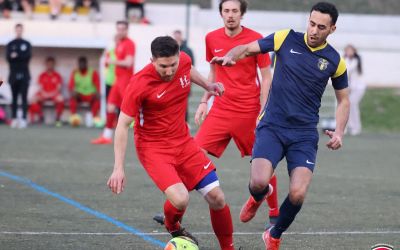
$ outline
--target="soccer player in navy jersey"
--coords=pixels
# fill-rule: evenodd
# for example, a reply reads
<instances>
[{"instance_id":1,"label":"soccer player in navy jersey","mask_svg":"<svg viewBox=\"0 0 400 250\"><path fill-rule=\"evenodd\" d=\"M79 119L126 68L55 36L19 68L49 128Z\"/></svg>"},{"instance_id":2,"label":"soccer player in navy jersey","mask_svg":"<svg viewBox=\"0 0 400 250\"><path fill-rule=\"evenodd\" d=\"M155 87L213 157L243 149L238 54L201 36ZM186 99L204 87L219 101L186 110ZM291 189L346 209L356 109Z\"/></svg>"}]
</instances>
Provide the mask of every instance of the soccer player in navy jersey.
<instances>
[{"instance_id":1,"label":"soccer player in navy jersey","mask_svg":"<svg viewBox=\"0 0 400 250\"><path fill-rule=\"evenodd\" d=\"M330 139L326 145L329 149L336 150L342 146L342 140L349 113L349 105L347 71L345 63L336 50L326 42L327 37L335 31L338 12L333 3L321 2L314 5L311 10L306 34L288 29L276 32L260 40L244 45L240 45L234 48L223 57L215 57L211 62L228 66L236 64L237 60L260 53L266 53L273 50L276 54L276 65L269 98L256 130L256 138L253 150L249 190L251 195L241 210L241 215L254 216L263 199L269 190L269 181L279 161L286 157L288 171L290 178L289 193L280 208L280 213L276 225L266 230L262 236L267 250L279 249L281 235L291 224L300 210L305 198L312 176L315 165L319 137L317 127L322 95L330 78L337 98L336 127L335 131L324 131Z\"/></svg>"}]
</instances>

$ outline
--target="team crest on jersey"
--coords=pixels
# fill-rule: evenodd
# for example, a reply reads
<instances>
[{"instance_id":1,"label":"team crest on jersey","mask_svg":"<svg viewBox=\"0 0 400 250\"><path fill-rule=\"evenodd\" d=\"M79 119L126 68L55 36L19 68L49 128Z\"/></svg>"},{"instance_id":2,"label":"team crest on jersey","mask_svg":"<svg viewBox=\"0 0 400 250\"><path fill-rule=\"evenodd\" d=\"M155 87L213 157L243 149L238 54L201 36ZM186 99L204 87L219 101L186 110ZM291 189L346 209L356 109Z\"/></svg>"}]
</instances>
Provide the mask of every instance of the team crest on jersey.
<instances>
[{"instance_id":1,"label":"team crest on jersey","mask_svg":"<svg viewBox=\"0 0 400 250\"><path fill-rule=\"evenodd\" d=\"M321 57L318 61L318 68L322 71L327 69L329 63L326 59L322 58Z\"/></svg>"},{"instance_id":2,"label":"team crest on jersey","mask_svg":"<svg viewBox=\"0 0 400 250\"><path fill-rule=\"evenodd\" d=\"M183 75L185 76L179 78L182 89L183 88L188 87L186 86L190 85L190 79L187 78L187 75Z\"/></svg>"}]
</instances>

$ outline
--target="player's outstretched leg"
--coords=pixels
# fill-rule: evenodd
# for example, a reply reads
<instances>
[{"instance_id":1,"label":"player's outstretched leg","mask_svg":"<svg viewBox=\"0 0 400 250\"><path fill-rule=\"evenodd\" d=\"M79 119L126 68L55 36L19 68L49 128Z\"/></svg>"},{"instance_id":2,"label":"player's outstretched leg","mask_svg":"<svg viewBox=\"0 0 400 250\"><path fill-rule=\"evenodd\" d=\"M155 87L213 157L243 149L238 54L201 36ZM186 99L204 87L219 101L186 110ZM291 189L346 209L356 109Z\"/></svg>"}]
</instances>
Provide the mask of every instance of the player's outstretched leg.
<instances>
[{"instance_id":1,"label":"player's outstretched leg","mask_svg":"<svg viewBox=\"0 0 400 250\"><path fill-rule=\"evenodd\" d=\"M220 187L215 187L209 192L205 196L206 201L209 203L210 216L213 229L218 240L220 245L221 250L234 250L233 235L233 226L231 214L230 209L228 205L225 201L224 195Z\"/></svg>"},{"instance_id":2,"label":"player's outstretched leg","mask_svg":"<svg viewBox=\"0 0 400 250\"><path fill-rule=\"evenodd\" d=\"M165 192L167 199L164 205L164 212L165 218L164 223L167 230L171 235L173 237L184 236L190 238L198 245L198 240L184 228L181 226L180 221L184 214L189 201L189 195L187 190L182 183L178 183L167 188Z\"/></svg>"},{"instance_id":3,"label":"player's outstretched leg","mask_svg":"<svg viewBox=\"0 0 400 250\"><path fill-rule=\"evenodd\" d=\"M273 193L273 188L271 185L267 185L267 187L262 191L257 193L251 190L250 186L249 185L250 196L246 202L242 207L242 208L240 212L240 220L245 223L249 221L255 216L258 209L262 203L265 198L269 196Z\"/></svg>"},{"instance_id":4,"label":"player's outstretched leg","mask_svg":"<svg viewBox=\"0 0 400 250\"><path fill-rule=\"evenodd\" d=\"M269 209L269 222L267 221L266 225L266 229L270 228L271 226L275 225L279 215L278 194L277 183L277 179L276 175L273 175L270 181L271 182L269 182L273 189L273 191L270 196L266 196L266 199L265 199L268 205Z\"/></svg>"},{"instance_id":5,"label":"player's outstretched leg","mask_svg":"<svg viewBox=\"0 0 400 250\"><path fill-rule=\"evenodd\" d=\"M290 180L289 190L289 194L286 198L282 204L280 208L280 214L277 221L276 225L267 230L263 235L263 239L267 250L279 249L280 239L283 233L287 230L294 220L296 216L300 210L304 201L308 188L312 178L312 171L305 167L296 167L291 171Z\"/></svg>"},{"instance_id":6,"label":"player's outstretched leg","mask_svg":"<svg viewBox=\"0 0 400 250\"><path fill-rule=\"evenodd\" d=\"M269 183L269 182L273 175L274 170L270 161L266 159L262 158L253 158L251 165L251 176L250 180L249 187L250 196L246 202L243 206L240 212L240 220L243 222L247 222L251 220L255 215L258 209L262 203L266 196L270 196L274 192L273 188Z\"/></svg>"}]
</instances>

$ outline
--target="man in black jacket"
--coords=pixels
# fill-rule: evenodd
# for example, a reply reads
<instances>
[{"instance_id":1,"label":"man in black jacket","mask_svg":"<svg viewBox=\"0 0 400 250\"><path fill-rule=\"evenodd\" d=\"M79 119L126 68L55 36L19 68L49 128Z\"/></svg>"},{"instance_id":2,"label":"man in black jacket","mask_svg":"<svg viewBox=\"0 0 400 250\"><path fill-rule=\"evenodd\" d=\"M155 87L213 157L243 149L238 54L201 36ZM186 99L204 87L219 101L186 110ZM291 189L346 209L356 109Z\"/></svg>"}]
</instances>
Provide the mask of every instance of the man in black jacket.
<instances>
[{"instance_id":1,"label":"man in black jacket","mask_svg":"<svg viewBox=\"0 0 400 250\"><path fill-rule=\"evenodd\" d=\"M16 38L8 43L6 47L6 54L9 65L10 70L8 79L11 87L12 93L12 117L11 128L26 128L27 124L26 117L27 119L27 97L30 78L29 67L29 63L31 56L31 44L27 41L22 38L23 28L23 24L16 24L15 29L16 34ZM21 120L17 119L18 98L20 94L22 99L22 104L23 116Z\"/></svg>"}]
</instances>

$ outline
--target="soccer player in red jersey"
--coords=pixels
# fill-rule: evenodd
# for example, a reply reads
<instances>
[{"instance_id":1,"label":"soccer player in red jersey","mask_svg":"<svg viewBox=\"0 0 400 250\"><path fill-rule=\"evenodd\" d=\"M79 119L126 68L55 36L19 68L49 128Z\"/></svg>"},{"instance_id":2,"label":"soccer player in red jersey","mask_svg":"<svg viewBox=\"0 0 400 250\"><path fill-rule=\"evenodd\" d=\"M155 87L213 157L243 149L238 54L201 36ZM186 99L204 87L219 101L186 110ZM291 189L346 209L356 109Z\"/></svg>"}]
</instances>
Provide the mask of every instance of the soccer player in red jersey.
<instances>
[{"instance_id":1,"label":"soccer player in red jersey","mask_svg":"<svg viewBox=\"0 0 400 250\"><path fill-rule=\"evenodd\" d=\"M210 64L209 80L223 82L226 89L226 95L215 98L213 105L204 121L207 111L207 101L210 96L206 92L202 98L195 116L195 121L198 125L204 120L195 138L200 147L210 154L219 158L222 154L232 138L240 151L242 157L251 155L255 137L255 129L258 116L264 108L267 98L271 82L270 59L268 54L262 54L239 61L232 67L225 67L215 64ZM214 56L223 56L231 49L240 44L254 41L263 38L260 34L241 25L241 20L247 9L247 2L243 0L221 0L219 6L220 14L224 22L224 27L208 33L206 37L206 58L209 62ZM271 179L271 192L266 200L270 208L269 212L270 224L274 224L279 215L276 176ZM246 222L252 218L240 217L241 221ZM257 68L260 68L261 79L258 79Z\"/></svg>"},{"instance_id":2,"label":"soccer player in red jersey","mask_svg":"<svg viewBox=\"0 0 400 250\"><path fill-rule=\"evenodd\" d=\"M90 104L91 112L93 117L97 117L100 107L100 82L98 73L92 68L88 66L87 57L78 57L78 69L74 70L71 74L69 85L69 89L71 93L70 102L70 111L72 115L77 113L77 109L78 103L82 102L86 102Z\"/></svg>"},{"instance_id":3,"label":"soccer player in red jersey","mask_svg":"<svg viewBox=\"0 0 400 250\"><path fill-rule=\"evenodd\" d=\"M118 21L116 25L118 41L115 50L116 60L109 58L105 61L107 65L115 64L115 82L107 99L107 109L106 124L103 133L99 138L92 140L91 144L112 144L113 129L117 116L117 111L121 106L123 94L127 86L134 71L135 44L128 36L129 24L125 21Z\"/></svg>"},{"instance_id":4,"label":"soccer player in red jersey","mask_svg":"<svg viewBox=\"0 0 400 250\"><path fill-rule=\"evenodd\" d=\"M196 239L182 227L180 221L184 214L189 202L189 192L195 189L201 193L209 205L210 215L213 228L222 250L233 249L233 225L229 206L225 201L224 194L220 188L214 165L195 142L190 134L184 118L186 111L191 82L198 84L213 95L222 95L224 89L222 83L211 83L201 76L196 69L192 67L190 57L183 52L179 52L179 44L171 37L165 36L154 39L151 45L152 61L133 77L125 92L116 130L114 146L115 158L114 169L107 183L111 190L118 194L122 192L125 184L124 161L128 137L128 130L131 123L135 118L134 134L135 144L138 158L149 176L166 197L166 201L164 205L165 223L166 228L173 237L185 236Z\"/></svg>"},{"instance_id":5,"label":"soccer player in red jersey","mask_svg":"<svg viewBox=\"0 0 400 250\"><path fill-rule=\"evenodd\" d=\"M33 122L35 114L39 114L39 120L42 121L44 120L42 109L42 105L44 101L51 101L55 103L56 111L56 126L61 126L61 122L60 120L64 107L64 99L61 93L62 83L62 78L60 74L55 70L55 59L52 57L48 57L46 60L46 71L40 74L38 80L39 90L35 95L30 106L29 111L31 122Z\"/></svg>"}]
</instances>

